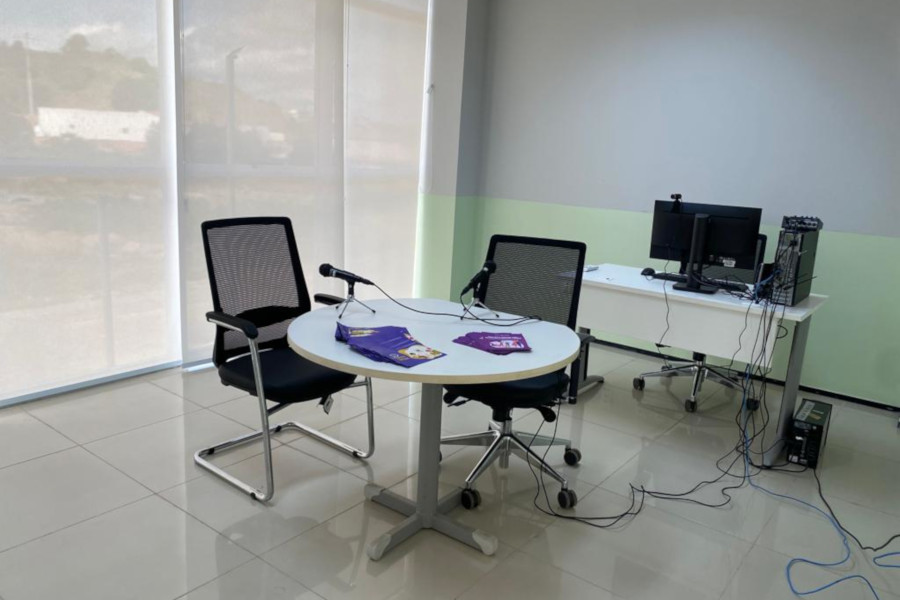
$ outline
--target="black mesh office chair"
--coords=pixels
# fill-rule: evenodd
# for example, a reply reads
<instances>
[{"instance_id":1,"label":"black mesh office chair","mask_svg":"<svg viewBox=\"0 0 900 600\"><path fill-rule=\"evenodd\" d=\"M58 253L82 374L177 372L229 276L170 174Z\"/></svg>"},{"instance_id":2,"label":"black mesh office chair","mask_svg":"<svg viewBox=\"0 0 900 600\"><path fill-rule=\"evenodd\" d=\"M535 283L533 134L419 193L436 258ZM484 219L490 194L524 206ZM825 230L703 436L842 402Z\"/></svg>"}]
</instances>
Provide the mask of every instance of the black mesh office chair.
<instances>
[{"instance_id":1,"label":"black mesh office chair","mask_svg":"<svg viewBox=\"0 0 900 600\"><path fill-rule=\"evenodd\" d=\"M258 397L262 429L196 452L194 459L198 465L262 502L273 498L274 490L270 435L286 429L298 430L352 456L367 459L374 451L373 404L371 382L368 378L357 382L355 376L320 366L301 357L288 347L286 338L287 328L292 320L310 310L311 305L290 220L277 217L261 217L206 221L201 226L214 309L205 316L216 325L213 359L223 384L241 389ZM293 420L270 427L268 417L294 403L319 400L326 412L331 408L332 394L357 386L366 386L368 418L368 450L362 451ZM264 491L254 488L207 461L207 457L254 441L263 438L266 483ZM342 298L318 293L315 300L324 304L338 304Z\"/></svg>"},{"instance_id":2,"label":"black mesh office chair","mask_svg":"<svg viewBox=\"0 0 900 600\"><path fill-rule=\"evenodd\" d=\"M575 329L586 247L583 243L501 235L491 237L487 259L496 262L496 271L478 291L478 299L489 309L519 315L534 316ZM489 406L493 412L488 431L442 438L442 444L457 445L484 445L489 447L466 479L462 497L462 505L469 510L480 504L480 496L473 486L476 479L498 458L502 467L507 467L509 455L513 453L535 464L561 484L558 500L563 509L575 506L577 498L564 477L540 458L529 446L565 445L565 462L573 466L581 460L581 453L566 440L518 432L512 429L512 410L516 408L530 408L539 410L546 421L554 421L556 414L552 407L567 396L569 377L562 370L537 377L495 384L447 386L444 401L454 406L472 399Z\"/></svg>"},{"instance_id":3,"label":"black mesh office chair","mask_svg":"<svg viewBox=\"0 0 900 600\"><path fill-rule=\"evenodd\" d=\"M645 378L669 378L687 376L692 377L691 395L684 401L685 412L694 413L697 408L697 398L706 379L710 379L726 387L733 389L742 389L740 381L731 376L725 369L708 364L706 354L694 352L691 361L666 361L661 370L643 373L633 379L633 388L641 392L645 387ZM763 234L759 234L756 252L756 267L752 269L741 269L711 266L704 269L704 276L709 279L736 283L751 284L758 283L764 261L767 237Z\"/></svg>"}]
</instances>

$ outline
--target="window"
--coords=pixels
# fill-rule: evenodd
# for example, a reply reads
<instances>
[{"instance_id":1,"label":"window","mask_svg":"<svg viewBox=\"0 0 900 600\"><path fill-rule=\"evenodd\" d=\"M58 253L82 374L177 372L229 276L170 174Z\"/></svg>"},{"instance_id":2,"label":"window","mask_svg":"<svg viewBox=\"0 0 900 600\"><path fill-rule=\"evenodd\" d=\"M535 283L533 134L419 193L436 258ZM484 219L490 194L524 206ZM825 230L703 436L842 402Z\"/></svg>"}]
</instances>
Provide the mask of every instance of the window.
<instances>
[{"instance_id":1,"label":"window","mask_svg":"<svg viewBox=\"0 0 900 600\"><path fill-rule=\"evenodd\" d=\"M176 360L180 357L178 330L176 249L170 240L174 202L165 183L168 149L160 143L162 130L170 123L160 81L172 75L160 67L159 18L154 2L76 2L65 0L32 0L8 6L0 25L0 340L0 399Z\"/></svg>"}]
</instances>

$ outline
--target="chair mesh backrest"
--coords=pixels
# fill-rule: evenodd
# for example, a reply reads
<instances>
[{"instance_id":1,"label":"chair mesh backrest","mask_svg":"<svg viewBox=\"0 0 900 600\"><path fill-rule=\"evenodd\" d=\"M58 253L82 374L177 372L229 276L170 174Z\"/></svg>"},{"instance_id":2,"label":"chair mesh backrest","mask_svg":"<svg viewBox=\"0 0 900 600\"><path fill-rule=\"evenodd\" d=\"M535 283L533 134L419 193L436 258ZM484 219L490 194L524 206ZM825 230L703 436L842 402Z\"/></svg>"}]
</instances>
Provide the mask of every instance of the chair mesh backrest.
<instances>
[{"instance_id":1,"label":"chair mesh backrest","mask_svg":"<svg viewBox=\"0 0 900 600\"><path fill-rule=\"evenodd\" d=\"M496 270L481 289L480 298L490 309L526 316L537 316L544 320L568 326L574 330L576 325L578 304L582 280L586 248L585 243L503 235L496 235L491 238L487 259L496 262Z\"/></svg>"},{"instance_id":2,"label":"chair mesh backrest","mask_svg":"<svg viewBox=\"0 0 900 600\"><path fill-rule=\"evenodd\" d=\"M311 309L290 219L278 217L228 219L203 222L202 227L203 239L214 309L230 315L248 319L256 325L259 331L258 342L261 348L286 346L287 327L293 319ZM229 358L247 352L249 347L243 334L217 326L213 358L215 364L220 365Z\"/></svg>"}]
</instances>

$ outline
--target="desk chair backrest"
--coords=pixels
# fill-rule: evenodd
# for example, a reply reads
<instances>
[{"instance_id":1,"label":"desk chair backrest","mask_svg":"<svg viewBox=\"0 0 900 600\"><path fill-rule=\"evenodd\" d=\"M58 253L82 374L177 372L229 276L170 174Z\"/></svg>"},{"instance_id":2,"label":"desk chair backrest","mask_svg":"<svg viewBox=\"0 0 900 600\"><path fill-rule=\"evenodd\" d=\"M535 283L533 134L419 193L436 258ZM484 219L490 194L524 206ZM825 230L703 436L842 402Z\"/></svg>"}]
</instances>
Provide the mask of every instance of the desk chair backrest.
<instances>
[{"instance_id":1,"label":"desk chair backrest","mask_svg":"<svg viewBox=\"0 0 900 600\"><path fill-rule=\"evenodd\" d=\"M479 291L479 298L489 309L525 316L537 316L546 321L565 325L574 330L576 326L577 314L586 250L586 245L580 242L502 235L494 235L490 242L487 259L496 262L497 269Z\"/></svg>"},{"instance_id":2,"label":"desk chair backrest","mask_svg":"<svg viewBox=\"0 0 900 600\"><path fill-rule=\"evenodd\" d=\"M256 325L259 331L258 343L260 348L285 347L288 324L296 317L309 311L311 307L308 291L305 283L290 219L283 217L255 217L207 221L202 224L202 234L214 309L230 315L247 319ZM212 361L218 366L230 358L250 351L246 339L241 333L217 327Z\"/></svg>"}]
</instances>

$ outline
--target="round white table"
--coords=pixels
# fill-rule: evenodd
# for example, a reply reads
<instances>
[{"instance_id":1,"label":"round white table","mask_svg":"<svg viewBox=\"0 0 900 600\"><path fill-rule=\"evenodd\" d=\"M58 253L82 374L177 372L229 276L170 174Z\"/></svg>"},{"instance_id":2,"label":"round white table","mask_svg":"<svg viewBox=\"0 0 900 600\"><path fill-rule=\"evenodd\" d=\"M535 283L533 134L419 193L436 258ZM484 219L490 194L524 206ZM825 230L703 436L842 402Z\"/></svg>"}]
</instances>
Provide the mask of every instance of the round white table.
<instances>
[{"instance_id":1,"label":"round white table","mask_svg":"<svg viewBox=\"0 0 900 600\"><path fill-rule=\"evenodd\" d=\"M573 361L579 352L579 339L576 333L564 326L546 322L529 322L509 327L494 326L475 320L462 320L457 316L425 315L410 311L386 299L367 302L376 312L372 313L358 305L350 305L340 322L352 327L403 326L422 344L445 353L443 357L409 368L368 359L334 337L337 319L334 307L325 307L303 314L289 325L287 337L291 348L309 360L347 373L380 378L422 383L417 498L415 502L374 484L366 486L366 497L407 516L402 523L367 546L370 559L379 560L387 551L422 529L431 528L491 555L497 550L498 542L494 535L462 525L445 514L460 503L460 490L438 499L438 484L443 386L449 384L471 384L490 383L528 378L559 370ZM532 348L531 352L495 355L451 341L471 331L512 332L523 334ZM403 299L403 303L418 310L459 315L463 312L460 304L434 299ZM493 315L483 309L475 309L475 315L486 317Z\"/></svg>"}]
</instances>

